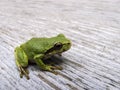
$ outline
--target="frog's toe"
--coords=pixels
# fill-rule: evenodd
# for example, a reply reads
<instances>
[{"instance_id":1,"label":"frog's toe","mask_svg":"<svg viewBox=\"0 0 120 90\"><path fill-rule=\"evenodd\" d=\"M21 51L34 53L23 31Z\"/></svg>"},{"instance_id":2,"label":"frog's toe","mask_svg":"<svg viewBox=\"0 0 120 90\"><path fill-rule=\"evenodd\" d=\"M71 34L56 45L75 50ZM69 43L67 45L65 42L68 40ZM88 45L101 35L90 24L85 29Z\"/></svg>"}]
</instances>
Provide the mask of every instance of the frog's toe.
<instances>
[{"instance_id":1,"label":"frog's toe","mask_svg":"<svg viewBox=\"0 0 120 90\"><path fill-rule=\"evenodd\" d=\"M61 70L64 69L60 66L52 66L51 69L56 70Z\"/></svg>"},{"instance_id":2,"label":"frog's toe","mask_svg":"<svg viewBox=\"0 0 120 90\"><path fill-rule=\"evenodd\" d=\"M29 74L28 70L23 68L24 67L19 67L20 74L20 78L24 77L23 76L24 74L26 78L29 79L29 75L27 74Z\"/></svg>"},{"instance_id":3,"label":"frog's toe","mask_svg":"<svg viewBox=\"0 0 120 90\"><path fill-rule=\"evenodd\" d=\"M59 73L53 70L50 71L50 72L56 75Z\"/></svg>"},{"instance_id":4,"label":"frog's toe","mask_svg":"<svg viewBox=\"0 0 120 90\"><path fill-rule=\"evenodd\" d=\"M23 74L24 73L20 72L20 78L23 78Z\"/></svg>"},{"instance_id":5,"label":"frog's toe","mask_svg":"<svg viewBox=\"0 0 120 90\"><path fill-rule=\"evenodd\" d=\"M55 74L55 75L59 74L55 71L54 70L54 66L49 65L48 64L44 70L48 71Z\"/></svg>"}]
</instances>

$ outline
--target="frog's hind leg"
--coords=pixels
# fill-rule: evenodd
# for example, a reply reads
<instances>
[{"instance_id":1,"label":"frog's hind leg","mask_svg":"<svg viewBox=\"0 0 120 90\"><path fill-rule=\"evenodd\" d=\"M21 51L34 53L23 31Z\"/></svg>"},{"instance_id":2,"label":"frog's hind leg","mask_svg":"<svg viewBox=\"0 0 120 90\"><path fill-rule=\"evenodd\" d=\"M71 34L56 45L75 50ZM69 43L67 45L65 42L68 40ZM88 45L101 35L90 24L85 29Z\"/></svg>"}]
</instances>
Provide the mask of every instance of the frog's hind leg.
<instances>
[{"instance_id":1,"label":"frog's hind leg","mask_svg":"<svg viewBox=\"0 0 120 90\"><path fill-rule=\"evenodd\" d=\"M27 74L29 74L27 70L28 69L24 69L28 66L28 58L23 49L19 47L16 47L14 52L15 56L15 58L16 64L20 72L20 77L22 78L24 74L28 80L29 79L29 75Z\"/></svg>"}]
</instances>

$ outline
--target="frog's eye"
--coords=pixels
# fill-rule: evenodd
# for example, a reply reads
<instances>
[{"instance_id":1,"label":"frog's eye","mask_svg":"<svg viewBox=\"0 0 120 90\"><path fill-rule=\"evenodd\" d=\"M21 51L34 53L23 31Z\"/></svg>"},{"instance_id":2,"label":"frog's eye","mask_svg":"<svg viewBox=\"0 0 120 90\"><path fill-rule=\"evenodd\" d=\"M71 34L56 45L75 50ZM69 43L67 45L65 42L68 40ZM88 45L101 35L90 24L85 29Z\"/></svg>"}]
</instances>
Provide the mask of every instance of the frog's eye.
<instances>
[{"instance_id":1,"label":"frog's eye","mask_svg":"<svg viewBox=\"0 0 120 90\"><path fill-rule=\"evenodd\" d=\"M58 50L62 48L63 45L61 45L63 44L59 42L54 45L54 49Z\"/></svg>"}]
</instances>

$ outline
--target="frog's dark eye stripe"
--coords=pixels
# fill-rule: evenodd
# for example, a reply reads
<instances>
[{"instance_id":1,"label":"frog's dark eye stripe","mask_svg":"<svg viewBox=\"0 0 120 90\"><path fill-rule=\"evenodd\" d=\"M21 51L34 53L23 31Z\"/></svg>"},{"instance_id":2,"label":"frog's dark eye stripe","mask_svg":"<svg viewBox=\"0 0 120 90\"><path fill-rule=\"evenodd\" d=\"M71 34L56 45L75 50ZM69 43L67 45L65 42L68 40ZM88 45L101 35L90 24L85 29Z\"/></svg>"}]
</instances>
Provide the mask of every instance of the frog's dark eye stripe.
<instances>
[{"instance_id":1,"label":"frog's dark eye stripe","mask_svg":"<svg viewBox=\"0 0 120 90\"><path fill-rule=\"evenodd\" d=\"M45 52L45 54L47 54L55 50L60 50L63 46L63 44L59 42L57 43L56 43L53 45L55 46Z\"/></svg>"},{"instance_id":2,"label":"frog's dark eye stripe","mask_svg":"<svg viewBox=\"0 0 120 90\"><path fill-rule=\"evenodd\" d=\"M54 45L54 49L57 50L61 49L63 45L63 44L59 42Z\"/></svg>"}]
</instances>

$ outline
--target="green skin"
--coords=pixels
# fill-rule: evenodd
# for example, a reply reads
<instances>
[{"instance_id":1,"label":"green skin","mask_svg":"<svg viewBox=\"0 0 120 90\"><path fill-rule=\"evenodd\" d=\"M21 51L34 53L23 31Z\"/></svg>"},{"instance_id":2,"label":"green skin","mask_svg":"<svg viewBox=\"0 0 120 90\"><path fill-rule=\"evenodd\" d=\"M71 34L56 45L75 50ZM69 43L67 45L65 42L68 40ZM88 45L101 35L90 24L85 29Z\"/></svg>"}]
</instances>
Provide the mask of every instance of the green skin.
<instances>
[{"instance_id":1,"label":"green skin","mask_svg":"<svg viewBox=\"0 0 120 90\"><path fill-rule=\"evenodd\" d=\"M33 38L28 41L27 42L23 44L18 47L16 47L14 52L15 56L16 64L20 72L20 77L22 78L24 74L28 80L29 79L28 70L25 68L28 66L28 62L35 62L41 69L55 73L54 69L58 69L61 70L62 68L60 67L49 65L44 64L43 61L45 59L47 59L56 54L61 55L61 53L68 50L69 48L70 50L71 44L70 40L66 38L63 34L60 34L55 37L49 38Z\"/></svg>"}]
</instances>

